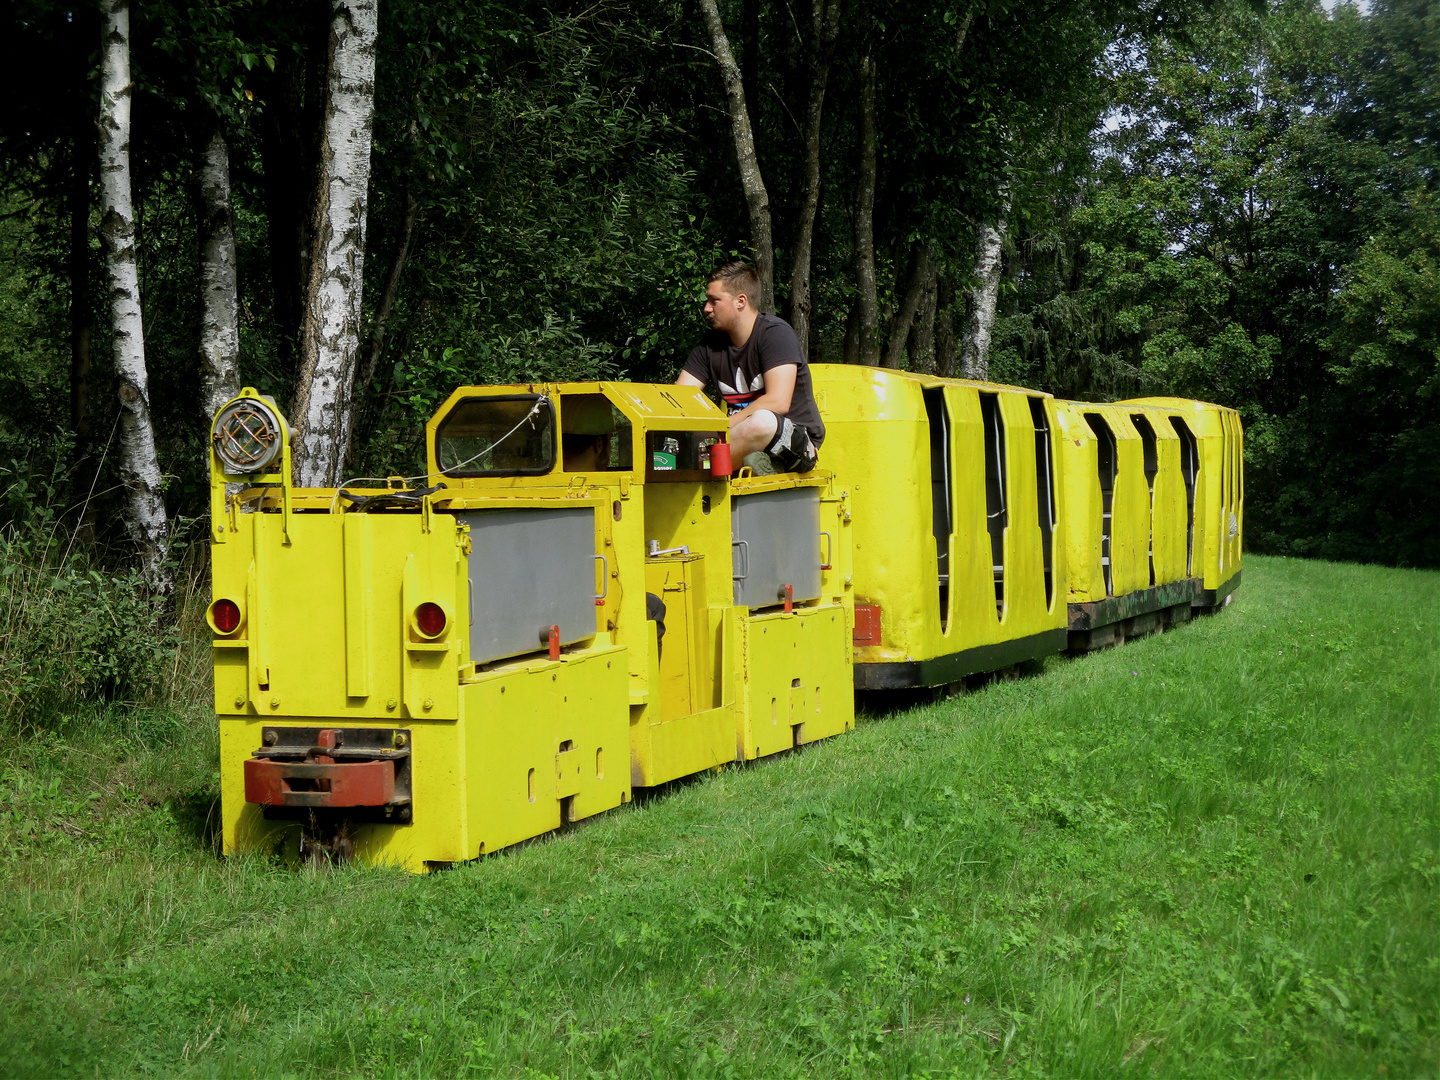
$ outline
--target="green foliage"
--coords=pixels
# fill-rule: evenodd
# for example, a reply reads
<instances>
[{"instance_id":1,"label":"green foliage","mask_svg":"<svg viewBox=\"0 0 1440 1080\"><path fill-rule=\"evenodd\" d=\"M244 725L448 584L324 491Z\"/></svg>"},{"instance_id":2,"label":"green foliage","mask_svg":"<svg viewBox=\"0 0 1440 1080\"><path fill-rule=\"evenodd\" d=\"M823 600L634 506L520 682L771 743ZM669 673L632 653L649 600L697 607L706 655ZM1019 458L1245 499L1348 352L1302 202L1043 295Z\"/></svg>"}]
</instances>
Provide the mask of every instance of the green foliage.
<instances>
[{"instance_id":1,"label":"green foliage","mask_svg":"<svg viewBox=\"0 0 1440 1080\"><path fill-rule=\"evenodd\" d=\"M8 744L0 770L0 940L12 961L12 1021L0 1043L0 1072L25 1073L201 1072L211 1075L887 1076L1422 1075L1440 1049L1440 967L1433 958L1440 894L1436 815L1440 578L1433 573L1253 558L1236 603L1210 619L941 703L863 718L854 734L685 783L558 837L424 878L356 868L296 872L258 858L216 860L213 845L215 729L207 713L156 710L144 731L120 733L98 717L68 737Z\"/></svg>"},{"instance_id":2,"label":"green foliage","mask_svg":"<svg viewBox=\"0 0 1440 1080\"><path fill-rule=\"evenodd\" d=\"M882 336L905 291L913 245L927 243L956 298L949 315L963 328L976 222L1008 209L1010 236L991 360L993 377L1083 399L1173 393L1237 406L1247 424L1248 540L1266 551L1440 566L1440 516L1424 480L1440 467L1440 439L1430 419L1437 314L1433 305L1436 25L1426 0L1394 0L1327 11L1315 0L1177 0L1057 5L873 2L847 9L826 89L812 283L814 346L821 359L839 359L855 302L854 229L859 57L873 56L878 74L879 175L874 222ZM704 327L697 310L700 280L717 259L747 249L749 227L710 42L691 9L668 0L626 0L617 7L403 0L386 8L380 35L356 423L349 472L416 472L424 419L457 384L547 378L669 379ZM323 8L235 2L184 9L169 0L133 4L135 203L153 415L172 514L204 514L203 419L194 415L199 304L193 167L200 142L218 121L229 140L239 271L243 379L284 402L294 388L299 297L320 84ZM76 190L92 188L95 10L27 0L0 19L12 109L0 123L0 453L26 460L56 428L77 427L77 455L94 454L115 416L93 232L74 250ZM801 208L811 26L771 0L723 4L770 195L782 301ZM88 417L55 389L71 383L70 321L94 327ZM100 538L113 540L114 494L99 495ZM88 281L91 311L68 303ZM113 460L96 490L113 489Z\"/></svg>"},{"instance_id":3,"label":"green foliage","mask_svg":"<svg viewBox=\"0 0 1440 1080\"><path fill-rule=\"evenodd\" d=\"M56 512L61 495L44 469L24 475L20 463L14 463L0 497L0 624L0 732L54 729L78 708L95 703L153 701L176 659L177 629L152 602L137 572L104 570L88 544L76 542L77 514Z\"/></svg>"},{"instance_id":4,"label":"green foliage","mask_svg":"<svg viewBox=\"0 0 1440 1080\"><path fill-rule=\"evenodd\" d=\"M1163 392L1221 402L1241 409L1247 435L1247 541L1258 550L1418 565L1440 565L1440 517L1423 479L1440 469L1439 441L1431 414L1440 315L1433 303L1436 177L1433 141L1419 135L1416 116L1433 109L1433 90L1415 75L1436 65L1436 37L1418 2L1377 4L1369 17L1344 6L1329 14L1309 3L1219 7L1186 37L1156 39L1117 74L1110 123L1090 140L1096 158L1016 240L1009 311L997 322L993 371L1002 378L1088 399Z\"/></svg>"}]
</instances>

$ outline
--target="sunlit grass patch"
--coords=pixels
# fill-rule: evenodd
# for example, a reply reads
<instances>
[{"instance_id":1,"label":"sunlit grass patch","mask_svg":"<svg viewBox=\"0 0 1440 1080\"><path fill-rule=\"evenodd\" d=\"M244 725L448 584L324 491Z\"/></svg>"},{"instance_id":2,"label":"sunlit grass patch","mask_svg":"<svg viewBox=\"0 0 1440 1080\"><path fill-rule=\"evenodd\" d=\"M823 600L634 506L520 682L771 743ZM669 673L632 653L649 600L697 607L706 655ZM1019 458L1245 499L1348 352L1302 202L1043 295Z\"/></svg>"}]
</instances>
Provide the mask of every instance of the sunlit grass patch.
<instances>
[{"instance_id":1,"label":"sunlit grass patch","mask_svg":"<svg viewBox=\"0 0 1440 1080\"><path fill-rule=\"evenodd\" d=\"M212 725L203 707L154 717L107 744L105 716L83 737L12 745L3 764L1 933L13 973L4 992L14 1020L0 1040L0 1072L192 1072L208 1074L737 1076L1053 1074L1064 1075L1421 1075L1437 1070L1437 956L1440 574L1252 558L1237 603L1215 617L1084 659L1050 661L1040 675L864 720L854 734L767 761L706 775L556 837L425 878L359 868L295 872L264 859L219 860L202 819L215 785Z\"/></svg>"}]
</instances>

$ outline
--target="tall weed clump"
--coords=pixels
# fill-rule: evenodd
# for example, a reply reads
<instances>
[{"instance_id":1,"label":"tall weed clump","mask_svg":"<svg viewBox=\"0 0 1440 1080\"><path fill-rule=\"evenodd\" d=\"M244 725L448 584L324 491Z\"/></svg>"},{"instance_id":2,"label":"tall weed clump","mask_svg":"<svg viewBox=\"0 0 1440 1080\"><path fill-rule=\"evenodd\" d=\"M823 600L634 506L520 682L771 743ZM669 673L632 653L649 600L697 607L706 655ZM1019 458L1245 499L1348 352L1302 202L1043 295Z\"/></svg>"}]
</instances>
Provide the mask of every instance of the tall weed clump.
<instances>
[{"instance_id":1,"label":"tall weed clump","mask_svg":"<svg viewBox=\"0 0 1440 1080\"><path fill-rule=\"evenodd\" d=\"M0 498L0 731L52 728L78 707L95 702L147 702L164 692L179 666L180 629L172 613L152 598L134 570L108 568L102 553L77 535L77 510L56 512L60 499L56 483L16 462Z\"/></svg>"}]
</instances>

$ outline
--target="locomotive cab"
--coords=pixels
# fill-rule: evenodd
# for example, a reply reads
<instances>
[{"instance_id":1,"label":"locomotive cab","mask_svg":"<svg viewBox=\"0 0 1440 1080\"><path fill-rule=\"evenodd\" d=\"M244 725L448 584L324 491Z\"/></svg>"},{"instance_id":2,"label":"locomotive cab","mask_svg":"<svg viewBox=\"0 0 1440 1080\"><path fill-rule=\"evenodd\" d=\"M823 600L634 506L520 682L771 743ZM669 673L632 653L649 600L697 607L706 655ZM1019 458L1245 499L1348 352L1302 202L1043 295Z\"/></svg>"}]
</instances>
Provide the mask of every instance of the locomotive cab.
<instances>
[{"instance_id":1,"label":"locomotive cab","mask_svg":"<svg viewBox=\"0 0 1440 1080\"><path fill-rule=\"evenodd\" d=\"M754 758L853 727L848 650L849 616L847 585L836 567L841 546L839 498L829 495L829 474L732 479L711 451L728 438L725 415L696 388L622 383L573 383L458 389L430 422L431 482L450 485L438 508L456 511L480 498L495 506L516 498L581 499L597 504L595 630L627 651L630 782L649 787L739 758ZM759 538L734 532L754 519L763 502L802 501L805 508ZM483 416L484 442L505 435L485 469L476 468L468 433ZM543 399L548 420L511 431L531 402Z\"/></svg>"}]
</instances>

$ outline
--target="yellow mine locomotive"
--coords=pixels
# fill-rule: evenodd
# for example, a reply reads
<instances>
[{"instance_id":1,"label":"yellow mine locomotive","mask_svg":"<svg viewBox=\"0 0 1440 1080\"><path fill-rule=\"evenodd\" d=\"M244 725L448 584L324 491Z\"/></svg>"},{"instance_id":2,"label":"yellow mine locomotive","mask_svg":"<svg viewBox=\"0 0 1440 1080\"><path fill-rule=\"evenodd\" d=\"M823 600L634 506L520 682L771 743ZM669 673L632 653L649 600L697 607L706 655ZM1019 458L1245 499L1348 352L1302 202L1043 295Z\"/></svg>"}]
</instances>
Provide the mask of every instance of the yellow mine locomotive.
<instances>
[{"instance_id":1,"label":"yellow mine locomotive","mask_svg":"<svg viewBox=\"0 0 1440 1080\"><path fill-rule=\"evenodd\" d=\"M731 475L725 414L696 388L620 382L458 388L427 425L427 476L367 487L293 488L287 423L273 402L248 389L218 412L212 427L212 602L206 613L213 635L225 851L273 848L424 869L482 855L629 801L634 789L789 749L854 727L854 689L943 685L1040 656L1119 641L1225 602L1240 580L1240 424L1232 410L1169 398L1108 405L1062 402L1030 390L858 367L815 365L814 388L829 429L820 467L808 474Z\"/></svg>"}]
</instances>

